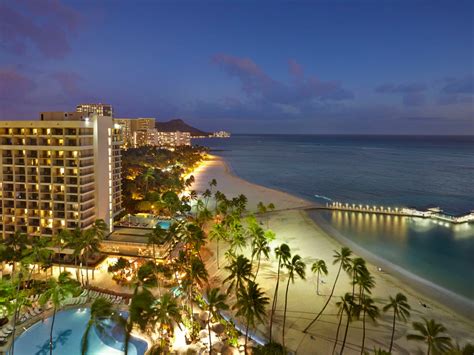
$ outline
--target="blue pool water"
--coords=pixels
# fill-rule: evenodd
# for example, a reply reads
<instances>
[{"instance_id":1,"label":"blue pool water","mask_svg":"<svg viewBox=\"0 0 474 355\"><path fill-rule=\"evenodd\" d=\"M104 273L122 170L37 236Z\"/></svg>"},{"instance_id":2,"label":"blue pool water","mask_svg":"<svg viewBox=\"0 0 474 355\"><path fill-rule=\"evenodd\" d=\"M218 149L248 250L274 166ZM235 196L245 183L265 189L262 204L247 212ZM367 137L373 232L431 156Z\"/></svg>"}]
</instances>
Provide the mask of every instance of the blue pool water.
<instances>
[{"instance_id":1,"label":"blue pool water","mask_svg":"<svg viewBox=\"0 0 474 355\"><path fill-rule=\"evenodd\" d=\"M171 224L171 222L169 221L160 221L156 224L158 225L163 229L169 229Z\"/></svg>"},{"instance_id":2,"label":"blue pool water","mask_svg":"<svg viewBox=\"0 0 474 355\"><path fill-rule=\"evenodd\" d=\"M53 354L58 354L77 355L81 354L81 340L90 316L90 308L79 308L58 312L56 316L53 333ZM49 335L52 318L48 318L43 321L38 322L22 334L15 342L15 354L22 355L45 355L49 354ZM110 324L109 330L105 336L99 336L98 332L92 329L89 335L89 349L88 354L101 355L108 355L123 354L123 333L119 332L114 328L114 324ZM147 343L140 339L132 337L129 346L128 354L133 355L143 355L147 348Z\"/></svg>"}]
</instances>

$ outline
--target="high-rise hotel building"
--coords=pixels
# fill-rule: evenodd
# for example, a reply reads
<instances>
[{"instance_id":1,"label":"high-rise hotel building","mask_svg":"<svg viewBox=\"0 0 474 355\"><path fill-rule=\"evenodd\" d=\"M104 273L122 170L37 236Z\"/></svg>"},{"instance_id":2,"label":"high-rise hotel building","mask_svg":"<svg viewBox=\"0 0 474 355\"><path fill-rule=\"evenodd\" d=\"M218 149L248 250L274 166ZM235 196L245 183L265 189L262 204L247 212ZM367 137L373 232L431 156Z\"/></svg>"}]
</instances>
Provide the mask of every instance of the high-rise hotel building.
<instances>
[{"instance_id":1,"label":"high-rise hotel building","mask_svg":"<svg viewBox=\"0 0 474 355\"><path fill-rule=\"evenodd\" d=\"M142 145L146 145L145 141L141 141L142 137L139 135L155 128L155 118L115 118L115 122L121 126L122 130L124 145L125 149L132 147L137 147Z\"/></svg>"},{"instance_id":2,"label":"high-rise hotel building","mask_svg":"<svg viewBox=\"0 0 474 355\"><path fill-rule=\"evenodd\" d=\"M51 236L66 228L71 229L77 227L85 229L91 226L96 219L103 219L112 231L113 219L121 210L121 140L120 127L114 124L112 117L92 115L87 117L79 115L60 113L43 113L40 121L0 121L0 231L3 237L13 234L17 231L31 235Z\"/></svg>"}]
</instances>

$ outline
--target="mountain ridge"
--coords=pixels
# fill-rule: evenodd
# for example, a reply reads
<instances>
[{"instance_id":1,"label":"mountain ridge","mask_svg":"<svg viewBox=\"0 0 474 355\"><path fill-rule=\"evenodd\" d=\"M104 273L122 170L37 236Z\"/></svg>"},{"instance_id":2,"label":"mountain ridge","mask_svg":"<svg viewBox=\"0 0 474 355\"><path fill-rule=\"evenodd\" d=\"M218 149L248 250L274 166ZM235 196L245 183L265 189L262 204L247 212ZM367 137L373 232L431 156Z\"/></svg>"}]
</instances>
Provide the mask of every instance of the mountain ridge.
<instances>
[{"instance_id":1,"label":"mountain ridge","mask_svg":"<svg viewBox=\"0 0 474 355\"><path fill-rule=\"evenodd\" d=\"M211 135L211 133L200 130L188 124L181 119L173 119L163 122L155 121L155 127L158 131L169 132L178 131L185 132L189 132L193 136L207 136Z\"/></svg>"}]
</instances>

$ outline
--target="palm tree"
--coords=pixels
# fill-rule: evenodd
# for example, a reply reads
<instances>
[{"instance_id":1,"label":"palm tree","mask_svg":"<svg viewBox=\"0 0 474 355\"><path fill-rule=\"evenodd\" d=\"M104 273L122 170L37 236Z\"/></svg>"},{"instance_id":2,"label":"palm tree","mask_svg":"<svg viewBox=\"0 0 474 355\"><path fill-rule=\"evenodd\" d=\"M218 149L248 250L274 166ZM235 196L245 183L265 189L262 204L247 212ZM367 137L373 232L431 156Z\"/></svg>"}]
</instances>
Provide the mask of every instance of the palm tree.
<instances>
[{"instance_id":1,"label":"palm tree","mask_svg":"<svg viewBox=\"0 0 474 355\"><path fill-rule=\"evenodd\" d=\"M269 302L269 298L265 296L264 292L260 289L258 285L252 281L249 281L246 287L239 289L237 297L237 301L233 308L237 310L236 315L244 318L246 323L245 342L245 353L247 353L247 344L249 327L255 327L256 320L263 323L266 313L265 308Z\"/></svg>"},{"instance_id":2,"label":"palm tree","mask_svg":"<svg viewBox=\"0 0 474 355\"><path fill-rule=\"evenodd\" d=\"M311 270L312 272L317 274L317 295L319 295L320 273L321 274L328 275L328 271L327 266L324 260L320 259L316 259L316 260L312 265Z\"/></svg>"},{"instance_id":3,"label":"palm tree","mask_svg":"<svg viewBox=\"0 0 474 355\"><path fill-rule=\"evenodd\" d=\"M58 253L58 268L60 274L61 272L61 265L62 265L61 261L61 257L62 249L66 246L66 242L70 239L69 234L70 234L69 230L64 229L66 230L62 230L57 234L52 236L51 241L52 246L57 249Z\"/></svg>"},{"instance_id":4,"label":"palm tree","mask_svg":"<svg viewBox=\"0 0 474 355\"><path fill-rule=\"evenodd\" d=\"M282 330L282 344L285 349L285 334L286 316L287 308L288 294L290 282L294 283L295 277L296 275L300 277L300 279L305 280L305 270L306 266L302 259L299 255L294 255L291 260L284 264L288 271L288 279L286 287L285 296L284 310Z\"/></svg>"},{"instance_id":5,"label":"palm tree","mask_svg":"<svg viewBox=\"0 0 474 355\"><path fill-rule=\"evenodd\" d=\"M221 310L226 310L230 307L225 303L227 296L228 295L220 293L219 288L215 288L209 289L209 287L206 291L207 307L210 313L207 321L209 340L209 354L213 353L212 352L211 329L210 325L211 317L212 316L217 319L219 316Z\"/></svg>"},{"instance_id":6,"label":"palm tree","mask_svg":"<svg viewBox=\"0 0 474 355\"><path fill-rule=\"evenodd\" d=\"M52 277L48 280L47 288L44 292L40 297L39 301L41 305L44 305L46 302L51 301L53 305L53 314L51 326L50 331L50 340L49 345L50 351L50 355L52 355L53 349L53 331L56 313L62 302L67 298L77 291L77 285L71 277L70 272L63 272L59 275L57 280Z\"/></svg>"},{"instance_id":7,"label":"palm tree","mask_svg":"<svg viewBox=\"0 0 474 355\"><path fill-rule=\"evenodd\" d=\"M358 297L360 301L364 295L367 294L371 294L372 289L374 288L376 283L374 278L371 273L367 270L364 272L356 276L355 282L356 283L354 284L359 286L359 293Z\"/></svg>"},{"instance_id":8,"label":"palm tree","mask_svg":"<svg viewBox=\"0 0 474 355\"><path fill-rule=\"evenodd\" d=\"M106 224L103 220L99 219L94 222L91 228L85 231L82 236L83 237L82 242L86 265L86 281L89 285L88 269L89 261L89 256L95 253L99 252L101 243L105 236L107 228ZM94 279L94 267L92 273L92 279Z\"/></svg>"},{"instance_id":9,"label":"palm tree","mask_svg":"<svg viewBox=\"0 0 474 355\"><path fill-rule=\"evenodd\" d=\"M219 241L224 241L228 239L227 229L226 229L222 223L215 223L212 227L211 231L209 233L210 240L215 240L216 242L216 254L217 266L218 270L220 268L219 261Z\"/></svg>"},{"instance_id":10,"label":"palm tree","mask_svg":"<svg viewBox=\"0 0 474 355\"><path fill-rule=\"evenodd\" d=\"M350 264L352 252L348 247L342 247L340 251L335 251L334 259L333 264L339 263L339 267L332 289L330 294L325 304L318 314L308 325L303 332L306 333L311 326L317 321L328 305L333 295L340 273L342 269L347 270Z\"/></svg>"},{"instance_id":11,"label":"palm tree","mask_svg":"<svg viewBox=\"0 0 474 355\"><path fill-rule=\"evenodd\" d=\"M440 334L446 332L446 328L441 324L432 319L430 320L423 318L423 322L414 322L412 323L414 330L421 334L408 334L407 337L408 340L414 340L424 342L428 345L427 355L430 355L431 351L434 353L443 353L449 349L452 345L450 337Z\"/></svg>"},{"instance_id":12,"label":"palm tree","mask_svg":"<svg viewBox=\"0 0 474 355\"><path fill-rule=\"evenodd\" d=\"M362 313L363 330L361 350L361 355L363 355L365 348L366 326L366 315L374 322L379 315L379 310L375 303L373 299L368 296L364 295L360 301L360 305L356 306L355 309L358 318L360 318L360 313Z\"/></svg>"},{"instance_id":13,"label":"palm tree","mask_svg":"<svg viewBox=\"0 0 474 355\"><path fill-rule=\"evenodd\" d=\"M254 283L257 276L260 268L262 255L268 260L270 255L271 250L269 242L275 238L275 235L271 230L266 231L260 236L253 241L252 246L253 250L252 251L252 261L256 256L257 260L257 268L254 275Z\"/></svg>"},{"instance_id":14,"label":"palm tree","mask_svg":"<svg viewBox=\"0 0 474 355\"><path fill-rule=\"evenodd\" d=\"M180 323L182 320L181 314L181 310L175 298L169 293L165 293L151 305L151 317L153 325L157 324L159 325L160 335L163 335L166 329L167 334L172 335L173 331L173 322L177 324L180 329Z\"/></svg>"},{"instance_id":15,"label":"palm tree","mask_svg":"<svg viewBox=\"0 0 474 355\"><path fill-rule=\"evenodd\" d=\"M153 168L149 168L143 173L142 178L142 179L145 183L145 193L148 193L149 187L149 182L155 180L155 173Z\"/></svg>"},{"instance_id":16,"label":"palm tree","mask_svg":"<svg viewBox=\"0 0 474 355\"><path fill-rule=\"evenodd\" d=\"M352 294L354 297L355 293L356 278L368 272L366 265L365 259L358 257L352 259L350 263L348 265L345 271L348 273L352 280Z\"/></svg>"},{"instance_id":17,"label":"palm tree","mask_svg":"<svg viewBox=\"0 0 474 355\"><path fill-rule=\"evenodd\" d=\"M391 295L389 298L389 303L383 307L383 311L386 312L393 308L393 314L392 331L390 344L389 351L390 352L392 351L395 329L396 323L396 319L406 322L410 315L411 306L407 303L407 299L405 295L401 293L397 293L394 299Z\"/></svg>"},{"instance_id":18,"label":"palm tree","mask_svg":"<svg viewBox=\"0 0 474 355\"><path fill-rule=\"evenodd\" d=\"M208 273L204 264L200 258L194 257L190 260L189 266L187 270L188 296L191 308L191 319L193 315L193 295L194 285L198 285L201 287L208 282Z\"/></svg>"},{"instance_id":19,"label":"palm tree","mask_svg":"<svg viewBox=\"0 0 474 355\"><path fill-rule=\"evenodd\" d=\"M104 298L97 298L92 304L90 310L90 318L82 338L81 345L81 351L82 355L86 355L88 351L89 341L89 336L90 330L94 327L100 333L104 333L105 329L104 322L112 318L115 322L121 317L121 324L125 321L119 314L114 312L113 305L112 303Z\"/></svg>"},{"instance_id":20,"label":"palm tree","mask_svg":"<svg viewBox=\"0 0 474 355\"><path fill-rule=\"evenodd\" d=\"M152 246L153 260L156 261L156 247L162 245L167 239L167 231L164 229L158 224L157 224L154 229L150 233L146 234L147 239L148 237L147 246Z\"/></svg>"},{"instance_id":21,"label":"palm tree","mask_svg":"<svg viewBox=\"0 0 474 355\"><path fill-rule=\"evenodd\" d=\"M53 253L51 249L47 249L49 242L46 238L36 237L32 237L29 241L29 247L23 250L23 257L21 261L23 266L30 266L27 278L28 283L31 279L35 266L45 263L48 261ZM23 304L24 297L20 297L20 289L23 279L23 271L19 275L15 300L12 338L15 338L17 318L20 310ZM10 353L14 355L14 341L11 345Z\"/></svg>"},{"instance_id":22,"label":"palm tree","mask_svg":"<svg viewBox=\"0 0 474 355\"><path fill-rule=\"evenodd\" d=\"M240 289L244 288L246 283L250 281L251 276L252 272L252 268L249 259L242 255L238 255L237 258L233 259L229 265L225 267L225 270L229 271L230 273L227 278L223 281L224 283L229 282L227 293L231 293L232 291L239 292Z\"/></svg>"},{"instance_id":23,"label":"palm tree","mask_svg":"<svg viewBox=\"0 0 474 355\"><path fill-rule=\"evenodd\" d=\"M278 262L277 271L277 279L274 294L271 312L270 316L270 320L269 329L270 327L269 335L270 343L272 340L272 331L273 319L277 304L278 293L280 278L280 274L282 265L286 264L290 258L291 254L290 247L286 244L281 244L279 247L275 248L275 254L277 258Z\"/></svg>"},{"instance_id":24,"label":"palm tree","mask_svg":"<svg viewBox=\"0 0 474 355\"><path fill-rule=\"evenodd\" d=\"M347 293L342 297L341 296L340 301L336 302L336 305L338 309L338 313L339 319L336 335L334 345L333 347L332 354L334 354L336 349L339 335L340 328L344 314L345 315L347 316L347 322L348 324L351 318L351 313L352 305L354 304L354 300L353 296L349 293ZM343 354L342 353L344 346L344 342L340 353Z\"/></svg>"}]
</instances>

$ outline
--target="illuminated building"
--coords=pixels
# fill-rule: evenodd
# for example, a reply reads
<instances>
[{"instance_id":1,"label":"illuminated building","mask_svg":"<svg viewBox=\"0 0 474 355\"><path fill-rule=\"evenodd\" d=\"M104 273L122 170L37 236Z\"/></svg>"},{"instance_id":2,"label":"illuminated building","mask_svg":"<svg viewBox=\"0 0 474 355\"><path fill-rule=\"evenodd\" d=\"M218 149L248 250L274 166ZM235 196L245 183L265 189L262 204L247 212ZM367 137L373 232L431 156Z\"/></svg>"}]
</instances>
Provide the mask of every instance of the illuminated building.
<instances>
[{"instance_id":1,"label":"illuminated building","mask_svg":"<svg viewBox=\"0 0 474 355\"><path fill-rule=\"evenodd\" d=\"M4 238L18 231L30 235L52 236L63 229L86 228L90 227L96 219L103 219L112 231L113 218L121 212L121 156L120 147L122 143L119 126L115 125L111 117L94 115L84 118L77 116L54 120L53 115L43 115L43 119L36 121L0 121L0 230Z\"/></svg>"},{"instance_id":2,"label":"illuminated building","mask_svg":"<svg viewBox=\"0 0 474 355\"><path fill-rule=\"evenodd\" d=\"M98 103L96 104L81 104L76 106L76 111L80 113L83 113L87 115L91 115L95 114L99 116L113 117L113 109L111 105L107 104Z\"/></svg>"},{"instance_id":3,"label":"illuminated building","mask_svg":"<svg viewBox=\"0 0 474 355\"><path fill-rule=\"evenodd\" d=\"M155 118L117 118L113 120L122 127L122 132L124 144L124 148L126 149L130 147L136 147L137 145L135 141L136 132L145 132L155 127Z\"/></svg>"}]
</instances>

